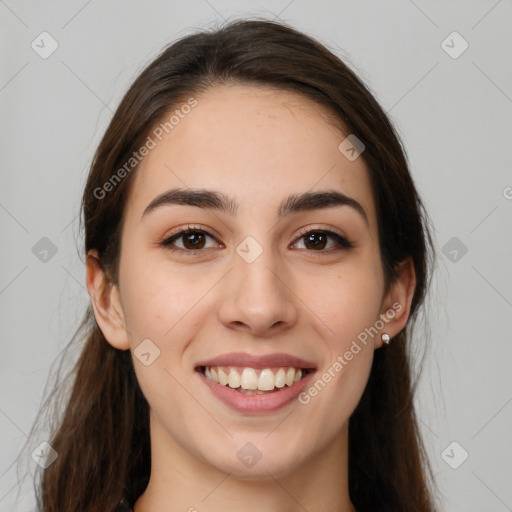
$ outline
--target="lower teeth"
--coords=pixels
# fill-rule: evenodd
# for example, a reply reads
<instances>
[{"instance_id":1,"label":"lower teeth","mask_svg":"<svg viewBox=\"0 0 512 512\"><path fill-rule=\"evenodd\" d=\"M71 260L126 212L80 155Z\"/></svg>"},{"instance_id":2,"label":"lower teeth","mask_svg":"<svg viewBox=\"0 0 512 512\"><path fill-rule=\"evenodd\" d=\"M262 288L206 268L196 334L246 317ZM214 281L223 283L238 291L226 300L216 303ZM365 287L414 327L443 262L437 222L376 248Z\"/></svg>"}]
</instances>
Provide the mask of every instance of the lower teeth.
<instances>
[{"instance_id":1,"label":"lower teeth","mask_svg":"<svg viewBox=\"0 0 512 512\"><path fill-rule=\"evenodd\" d=\"M256 389L257 390L245 389L241 388L236 388L235 391L242 393L251 395L272 393L276 391L276 387L272 390L264 391Z\"/></svg>"}]
</instances>

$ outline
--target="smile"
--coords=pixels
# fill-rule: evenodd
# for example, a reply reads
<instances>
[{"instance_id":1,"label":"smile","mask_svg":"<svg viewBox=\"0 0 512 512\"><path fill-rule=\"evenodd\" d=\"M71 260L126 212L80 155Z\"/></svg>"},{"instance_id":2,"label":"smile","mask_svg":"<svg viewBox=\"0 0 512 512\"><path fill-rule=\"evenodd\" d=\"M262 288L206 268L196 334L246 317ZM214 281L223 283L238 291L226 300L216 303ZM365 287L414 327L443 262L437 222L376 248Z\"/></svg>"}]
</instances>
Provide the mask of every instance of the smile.
<instances>
[{"instance_id":1,"label":"smile","mask_svg":"<svg viewBox=\"0 0 512 512\"><path fill-rule=\"evenodd\" d=\"M230 387L242 393L251 394L261 394L270 393L286 386L291 386L299 381L308 374L307 369L289 367L257 369L249 367L244 368L223 366L209 367L202 367L202 372L209 381Z\"/></svg>"},{"instance_id":2,"label":"smile","mask_svg":"<svg viewBox=\"0 0 512 512\"><path fill-rule=\"evenodd\" d=\"M295 377L293 383L280 388L276 386L271 390L261 390L257 389L249 390L244 389L240 386L233 388L228 385L223 385L218 382L211 381L211 372L208 379L205 374L199 371L197 373L213 395L232 410L245 415L268 413L274 412L284 408L294 402L300 394L307 386L315 372L309 371L303 375L299 381L295 382Z\"/></svg>"},{"instance_id":3,"label":"smile","mask_svg":"<svg viewBox=\"0 0 512 512\"><path fill-rule=\"evenodd\" d=\"M209 360L201 361L196 364L195 369L201 380L220 401L231 409L246 414L268 413L282 409L293 401L305 388L316 371L316 365L309 361L283 353L258 356L245 353L232 353L221 355Z\"/></svg>"}]
</instances>

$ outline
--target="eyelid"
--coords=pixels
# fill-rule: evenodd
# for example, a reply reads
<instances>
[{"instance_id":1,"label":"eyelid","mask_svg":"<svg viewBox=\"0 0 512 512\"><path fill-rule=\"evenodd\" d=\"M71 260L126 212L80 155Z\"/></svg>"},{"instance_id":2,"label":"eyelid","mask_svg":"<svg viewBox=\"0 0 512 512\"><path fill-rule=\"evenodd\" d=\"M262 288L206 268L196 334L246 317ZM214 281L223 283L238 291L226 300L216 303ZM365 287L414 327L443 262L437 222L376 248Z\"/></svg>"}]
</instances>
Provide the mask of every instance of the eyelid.
<instances>
[{"instance_id":1,"label":"eyelid","mask_svg":"<svg viewBox=\"0 0 512 512\"><path fill-rule=\"evenodd\" d=\"M199 224L187 224L177 228L164 237L164 241L168 240L174 236L191 231L198 231L203 232L209 236L217 239L221 237L216 231L209 227L204 226Z\"/></svg>"},{"instance_id":2,"label":"eyelid","mask_svg":"<svg viewBox=\"0 0 512 512\"><path fill-rule=\"evenodd\" d=\"M331 232L338 235L341 238L348 240L348 239L344 233L336 228L331 226L326 227L322 227L318 225L312 224L314 225L308 225L301 229L299 233L298 238L302 237L312 231L317 232L327 232L327 233Z\"/></svg>"}]
</instances>

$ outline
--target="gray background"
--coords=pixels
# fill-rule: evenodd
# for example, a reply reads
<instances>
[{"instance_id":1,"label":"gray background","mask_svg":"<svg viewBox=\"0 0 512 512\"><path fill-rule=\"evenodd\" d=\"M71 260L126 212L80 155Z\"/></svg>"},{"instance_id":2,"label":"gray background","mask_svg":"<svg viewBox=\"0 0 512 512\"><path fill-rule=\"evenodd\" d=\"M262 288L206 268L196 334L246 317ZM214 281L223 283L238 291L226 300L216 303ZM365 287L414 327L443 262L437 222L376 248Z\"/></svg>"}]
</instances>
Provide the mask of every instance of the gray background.
<instances>
[{"instance_id":1,"label":"gray background","mask_svg":"<svg viewBox=\"0 0 512 512\"><path fill-rule=\"evenodd\" d=\"M317 38L344 59L368 83L397 126L409 155L413 176L434 223L439 263L429 303L430 349L423 366L417 399L422 430L441 495L442 511L500 512L512 509L512 380L511 376L512 278L512 174L511 169L512 135L512 1L429 1L424 0L370 1L258 1L212 0L128 2L104 1L34 1L0 0L1 76L0 80L1 132L0 226L1 230L0 275L1 346L0 373L0 511L33 509L30 478L35 466L29 451L27 467L19 475L12 463L22 447L36 417L50 366L72 335L89 299L85 289L85 268L79 255L78 214L80 196L93 151L127 87L146 63L167 43L198 28L249 15L280 19ZM32 40L47 52L51 44L39 36L45 30L58 42L58 49L45 60L31 48ZM427 342L427 335L418 330L417 343ZM49 238L58 252L42 252L48 245ZM470 47L455 59L466 40ZM42 433L35 444L47 440Z\"/></svg>"}]
</instances>

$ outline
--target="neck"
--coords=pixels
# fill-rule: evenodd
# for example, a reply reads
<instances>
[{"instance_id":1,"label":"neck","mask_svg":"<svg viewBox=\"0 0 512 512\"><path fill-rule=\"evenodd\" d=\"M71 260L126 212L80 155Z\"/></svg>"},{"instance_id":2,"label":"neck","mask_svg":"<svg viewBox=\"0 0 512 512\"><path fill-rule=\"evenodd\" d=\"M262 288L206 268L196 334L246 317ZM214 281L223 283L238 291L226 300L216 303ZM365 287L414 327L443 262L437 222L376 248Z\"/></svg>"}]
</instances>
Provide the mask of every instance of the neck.
<instances>
[{"instance_id":1,"label":"neck","mask_svg":"<svg viewBox=\"0 0 512 512\"><path fill-rule=\"evenodd\" d=\"M152 452L151 476L148 487L135 504L134 512L153 512L165 510L180 510L190 512L234 512L242 509L248 512L264 510L268 512L312 512L329 510L343 512L356 512L350 501L348 490L348 425L331 442L325 445L320 451L294 470L282 475L274 475L268 471L258 479L242 479L221 471L209 464L198 459L172 438L154 415L150 414L150 425Z\"/></svg>"}]
</instances>

